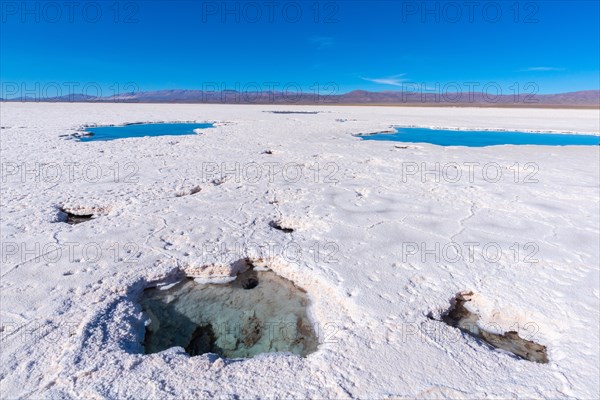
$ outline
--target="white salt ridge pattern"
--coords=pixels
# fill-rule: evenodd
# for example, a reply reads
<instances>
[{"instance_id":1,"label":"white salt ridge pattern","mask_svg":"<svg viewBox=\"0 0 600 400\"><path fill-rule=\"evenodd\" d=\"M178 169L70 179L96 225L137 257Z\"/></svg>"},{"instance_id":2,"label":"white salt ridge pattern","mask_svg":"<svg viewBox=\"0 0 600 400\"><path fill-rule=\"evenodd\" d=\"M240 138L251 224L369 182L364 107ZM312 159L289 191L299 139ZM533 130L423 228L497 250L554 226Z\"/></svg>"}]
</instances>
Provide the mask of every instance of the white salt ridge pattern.
<instances>
[{"instance_id":1,"label":"white salt ridge pattern","mask_svg":"<svg viewBox=\"0 0 600 400\"><path fill-rule=\"evenodd\" d=\"M37 181L12 175L2 182L2 243L41 244L39 257L3 252L0 319L3 327L0 366L2 397L91 398L132 398L275 397L296 398L399 397L420 398L561 397L598 398L599 343L599 148L593 147L500 146L492 148L443 148L428 144L399 149L395 143L361 141L352 134L385 130L394 125L600 133L598 110L376 107L292 107L296 109L329 111L314 115L269 114L262 111L291 107L212 105L2 103L2 164L98 163L104 175L98 180ZM276 253L268 262L275 272L306 290L311 300L310 317L321 330L319 350L305 358L275 353L235 363L206 356L189 357L180 347L152 355L142 355L139 298L146 283L193 271L198 278L219 278L236 273L234 263L239 255L202 257L203 244L273 243L302 249L293 259ZM531 363L481 345L428 315L440 316L458 291L476 291L481 324L494 323L528 337L525 325L533 322L539 329L532 340L548 347L549 364ZM58 137L83 125L159 121L228 121L199 136L138 138L84 144ZM477 174L473 182L421 181L418 176L403 182L401 169L408 163L499 163L505 171L516 162L538 164L537 183L526 184L507 179L492 184ZM297 182L281 176L250 183L230 177L216 184L206 178L203 163L294 163L312 167L334 163L336 171L321 169L317 180L309 173ZM402 243L450 243L495 242L508 252L495 264L477 252L474 261L403 260ZM56 223L57 205L77 208L107 210L105 214L77 226ZM97 243L103 250L99 258L89 254L50 258L43 250L46 243L65 248L71 243ZM537 264L515 261L507 250L515 243L538 243ZM269 226L272 220L288 222L294 233L285 234ZM198 186L203 190L193 195L176 196ZM119 180L114 175L115 163L119 163ZM337 251L322 246L332 242Z\"/></svg>"}]
</instances>

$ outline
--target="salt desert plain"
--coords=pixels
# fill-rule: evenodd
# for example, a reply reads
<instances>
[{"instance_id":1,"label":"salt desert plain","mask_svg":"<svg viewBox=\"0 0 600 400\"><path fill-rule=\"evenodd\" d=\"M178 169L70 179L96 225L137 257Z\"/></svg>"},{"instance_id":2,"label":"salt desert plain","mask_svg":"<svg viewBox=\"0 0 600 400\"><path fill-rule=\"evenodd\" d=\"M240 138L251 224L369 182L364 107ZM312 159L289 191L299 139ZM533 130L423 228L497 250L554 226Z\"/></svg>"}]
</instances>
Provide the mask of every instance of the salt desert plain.
<instances>
[{"instance_id":1,"label":"salt desert plain","mask_svg":"<svg viewBox=\"0 0 600 400\"><path fill-rule=\"evenodd\" d=\"M505 146L474 148L362 140L354 135L390 130L391 125L586 133L600 134L599 110L238 105L97 104L2 103L0 143L2 152L1 387L2 398L174 398L599 398L600 223L598 146ZM262 264L305 290L310 300L309 312L320 342L317 350L305 357L272 352L249 359L224 359L211 355L189 356L180 347L153 354L143 355L144 320L138 299L151 282L172 282L183 274L208 282L227 280L245 257ZM480 314L479 323L501 333L513 330L547 347L549 364L534 363L494 349L440 321L457 292L473 291L472 307ZM216 122L215 127L190 136L170 136L83 143L69 137L82 126L161 121ZM94 219L77 225L65 224L60 208L76 213L94 214ZM321 111L317 114L277 114L271 111ZM273 222L294 232L274 230Z\"/></svg>"}]
</instances>

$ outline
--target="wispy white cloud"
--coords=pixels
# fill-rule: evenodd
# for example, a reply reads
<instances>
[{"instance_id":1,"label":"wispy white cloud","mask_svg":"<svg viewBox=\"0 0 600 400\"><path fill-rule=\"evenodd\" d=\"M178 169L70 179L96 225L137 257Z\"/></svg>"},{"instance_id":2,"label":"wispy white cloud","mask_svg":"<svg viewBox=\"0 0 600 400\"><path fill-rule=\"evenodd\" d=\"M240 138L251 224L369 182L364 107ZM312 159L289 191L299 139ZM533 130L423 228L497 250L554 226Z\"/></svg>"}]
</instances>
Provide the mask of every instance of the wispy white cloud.
<instances>
[{"instance_id":1,"label":"wispy white cloud","mask_svg":"<svg viewBox=\"0 0 600 400\"><path fill-rule=\"evenodd\" d=\"M395 75L386 77L378 78L370 78L362 77L363 80L379 84L395 86L402 86L403 84L406 80L401 78L406 74L397 74Z\"/></svg>"},{"instance_id":2,"label":"wispy white cloud","mask_svg":"<svg viewBox=\"0 0 600 400\"><path fill-rule=\"evenodd\" d=\"M320 50L333 47L335 43L334 38L326 36L311 36L310 41L315 45L318 50Z\"/></svg>"},{"instance_id":3,"label":"wispy white cloud","mask_svg":"<svg viewBox=\"0 0 600 400\"><path fill-rule=\"evenodd\" d=\"M564 71L565 69L566 68L551 67L547 67L544 66L540 67L531 67L520 70L523 71L528 72L539 71L543 71L541 72L548 71Z\"/></svg>"}]
</instances>

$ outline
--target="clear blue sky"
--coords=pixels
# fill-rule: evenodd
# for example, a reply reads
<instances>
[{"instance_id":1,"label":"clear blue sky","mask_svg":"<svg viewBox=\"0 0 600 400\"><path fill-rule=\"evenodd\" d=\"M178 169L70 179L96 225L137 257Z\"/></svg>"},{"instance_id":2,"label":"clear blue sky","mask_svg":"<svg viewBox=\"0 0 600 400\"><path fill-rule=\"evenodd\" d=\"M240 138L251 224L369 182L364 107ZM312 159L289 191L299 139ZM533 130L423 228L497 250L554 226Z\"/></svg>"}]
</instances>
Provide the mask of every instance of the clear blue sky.
<instances>
[{"instance_id":1,"label":"clear blue sky","mask_svg":"<svg viewBox=\"0 0 600 400\"><path fill-rule=\"evenodd\" d=\"M4 85L16 82L27 86L57 84L99 84L107 95L115 82L123 92L127 83L133 82L140 91L177 88L199 89L214 82L225 83L227 89L243 88L252 83L278 82L279 86L297 83L307 90L315 83L321 84L321 94L327 82L335 82L340 92L358 89L379 91L403 89L401 85L416 82L431 86L453 82L478 82L481 86L496 81L506 94L515 81L521 86L533 81L539 88L539 93L552 93L599 88L600 10L598 1L522 1L496 2L481 0L476 2L368 1L261 1L251 2L193 1L78 1L76 6L68 6L69 2L15 2L2 0L0 75Z\"/></svg>"}]
</instances>

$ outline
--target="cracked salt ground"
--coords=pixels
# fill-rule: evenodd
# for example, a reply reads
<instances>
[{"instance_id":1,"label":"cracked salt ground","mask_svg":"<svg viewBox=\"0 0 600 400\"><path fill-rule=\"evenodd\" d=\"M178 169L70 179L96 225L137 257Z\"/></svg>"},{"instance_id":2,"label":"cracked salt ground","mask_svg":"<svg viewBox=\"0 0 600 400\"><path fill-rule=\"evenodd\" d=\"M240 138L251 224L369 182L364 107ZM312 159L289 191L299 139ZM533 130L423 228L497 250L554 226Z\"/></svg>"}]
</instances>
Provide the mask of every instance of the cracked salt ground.
<instances>
[{"instance_id":1,"label":"cracked salt ground","mask_svg":"<svg viewBox=\"0 0 600 400\"><path fill-rule=\"evenodd\" d=\"M306 311L309 301L307 295L291 282L268 270L257 271L251 268L237 276L235 280L226 284L200 284L191 279L185 280L167 289L153 288L145 290L142 302L142 307L147 318L144 344L146 353L155 353L177 346L183 347L192 356L213 353L230 358L249 358L265 352L289 352L303 356L315 351L318 343Z\"/></svg>"}]
</instances>

